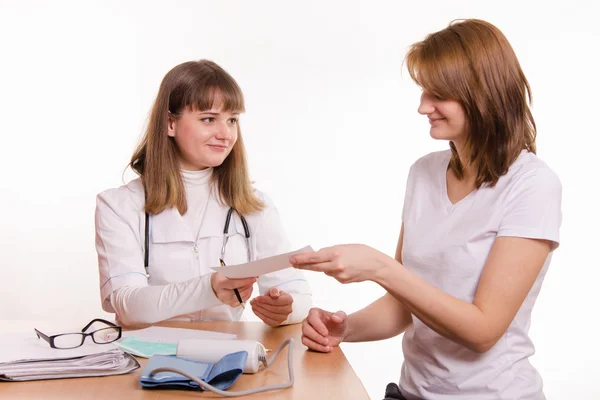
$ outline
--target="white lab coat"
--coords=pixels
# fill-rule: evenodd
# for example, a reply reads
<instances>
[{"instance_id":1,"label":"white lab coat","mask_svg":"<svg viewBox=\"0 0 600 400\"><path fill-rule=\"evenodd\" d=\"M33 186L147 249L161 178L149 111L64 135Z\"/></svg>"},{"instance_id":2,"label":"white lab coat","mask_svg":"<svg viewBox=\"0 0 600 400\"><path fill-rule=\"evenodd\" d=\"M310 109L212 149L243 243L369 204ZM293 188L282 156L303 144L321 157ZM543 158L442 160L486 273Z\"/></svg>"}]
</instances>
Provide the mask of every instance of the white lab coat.
<instances>
[{"instance_id":1,"label":"white lab coat","mask_svg":"<svg viewBox=\"0 0 600 400\"><path fill-rule=\"evenodd\" d=\"M116 312L111 303L111 294L121 288L154 285L167 285L185 281L194 280L185 290L194 290L194 312L174 316L170 319L185 320L239 320L243 311L241 307L232 307L225 305L215 296L210 284L211 267L219 266L225 220L229 207L219 202L214 194L210 195L205 207L197 240L189 231L177 209L168 209L150 218L149 279L144 268L144 190L139 178L124 186L102 192L97 197L96 220L96 247L98 254L101 298L103 309L108 312ZM263 211L245 216L250 230L250 242L253 260L291 251L277 211L270 199L260 191L256 192L266 206ZM291 267L258 277L259 294L263 294L271 287L276 286L294 297L294 314L306 315L310 307L305 298L311 295L311 290L302 272ZM238 215L234 213L229 227L228 240L224 260L227 266L247 262L247 251L243 226ZM300 297L305 301L295 301Z\"/></svg>"}]
</instances>

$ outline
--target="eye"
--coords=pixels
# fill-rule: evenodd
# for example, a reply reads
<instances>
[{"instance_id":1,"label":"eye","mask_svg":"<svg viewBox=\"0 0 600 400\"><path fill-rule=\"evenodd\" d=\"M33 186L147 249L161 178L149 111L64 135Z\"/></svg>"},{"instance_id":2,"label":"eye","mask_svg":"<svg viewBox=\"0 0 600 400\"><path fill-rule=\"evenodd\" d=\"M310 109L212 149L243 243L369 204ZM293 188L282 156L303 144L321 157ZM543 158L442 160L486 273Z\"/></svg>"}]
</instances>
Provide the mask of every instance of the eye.
<instances>
[{"instance_id":1,"label":"eye","mask_svg":"<svg viewBox=\"0 0 600 400\"><path fill-rule=\"evenodd\" d=\"M440 96L430 92L429 94L431 98L436 99L434 100L440 101L445 100Z\"/></svg>"},{"instance_id":2,"label":"eye","mask_svg":"<svg viewBox=\"0 0 600 400\"><path fill-rule=\"evenodd\" d=\"M230 118L229 121L230 124L233 125L237 125L238 121L238 118Z\"/></svg>"},{"instance_id":3,"label":"eye","mask_svg":"<svg viewBox=\"0 0 600 400\"><path fill-rule=\"evenodd\" d=\"M215 118L211 117L205 117L207 118L202 118L201 121L207 123L213 123L215 120Z\"/></svg>"},{"instance_id":4,"label":"eye","mask_svg":"<svg viewBox=\"0 0 600 400\"><path fill-rule=\"evenodd\" d=\"M438 101L442 101L444 100L442 97L431 92L426 90L423 90L423 95L424 95L430 98Z\"/></svg>"}]
</instances>

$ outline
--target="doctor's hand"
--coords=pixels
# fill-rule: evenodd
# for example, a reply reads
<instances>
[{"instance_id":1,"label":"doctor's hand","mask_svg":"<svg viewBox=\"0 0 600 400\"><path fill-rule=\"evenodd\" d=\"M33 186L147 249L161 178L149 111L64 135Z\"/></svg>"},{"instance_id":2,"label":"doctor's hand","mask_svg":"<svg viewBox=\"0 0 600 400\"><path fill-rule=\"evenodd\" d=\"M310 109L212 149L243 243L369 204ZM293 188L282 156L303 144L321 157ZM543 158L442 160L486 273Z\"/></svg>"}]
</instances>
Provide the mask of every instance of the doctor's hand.
<instances>
[{"instance_id":1,"label":"doctor's hand","mask_svg":"<svg viewBox=\"0 0 600 400\"><path fill-rule=\"evenodd\" d=\"M264 295L256 297L249 302L255 315L268 325L274 327L279 325L286 320L288 316L292 311L293 297L289 294L275 287L271 287Z\"/></svg>"},{"instance_id":2,"label":"doctor's hand","mask_svg":"<svg viewBox=\"0 0 600 400\"><path fill-rule=\"evenodd\" d=\"M323 352L330 352L332 348L339 345L344 339L347 333L348 324L347 323L347 315L342 311L338 311L333 313L317 308L312 308L307 317L303 322L302 329L302 343L312 350Z\"/></svg>"},{"instance_id":3,"label":"doctor's hand","mask_svg":"<svg viewBox=\"0 0 600 400\"><path fill-rule=\"evenodd\" d=\"M232 307L238 307L240 304L233 290L237 288L243 301L246 302L251 296L253 289L253 285L256 281L256 278L232 279L226 277L219 272L214 272L210 278L211 286L216 297L222 302Z\"/></svg>"},{"instance_id":4,"label":"doctor's hand","mask_svg":"<svg viewBox=\"0 0 600 400\"><path fill-rule=\"evenodd\" d=\"M348 245L339 245L322 249L316 252L300 254L296 254L290 258L290 264L295 268L323 272L327 275L332 277L342 283L358 282L375 279L375 275L378 269L385 266L385 257L389 257L378 251L368 246L359 244L350 244Z\"/></svg>"}]
</instances>

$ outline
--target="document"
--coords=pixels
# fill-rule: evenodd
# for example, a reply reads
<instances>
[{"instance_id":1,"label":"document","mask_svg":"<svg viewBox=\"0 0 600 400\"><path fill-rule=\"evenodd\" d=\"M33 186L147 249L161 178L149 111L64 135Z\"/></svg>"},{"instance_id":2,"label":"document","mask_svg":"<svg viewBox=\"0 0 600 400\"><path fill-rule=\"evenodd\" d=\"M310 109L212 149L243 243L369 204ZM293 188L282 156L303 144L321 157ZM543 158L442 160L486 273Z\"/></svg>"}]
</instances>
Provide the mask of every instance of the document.
<instances>
[{"instance_id":1,"label":"document","mask_svg":"<svg viewBox=\"0 0 600 400\"><path fill-rule=\"evenodd\" d=\"M103 376L118 375L128 373L140 367L140 365L135 358L124 352L118 349L113 348L104 352L74 358L64 359L56 359L41 361L24 361L8 363L0 363L0 381L24 381L69 378Z\"/></svg>"},{"instance_id":2,"label":"document","mask_svg":"<svg viewBox=\"0 0 600 400\"><path fill-rule=\"evenodd\" d=\"M53 360L58 359L67 359L74 358L101 353L115 348L110 344L101 345L95 344L89 337L82 346L72 349L57 349L51 348L47 342L38 338L32 328L31 331L19 333L6 333L0 334L0 364L21 361Z\"/></svg>"},{"instance_id":3,"label":"document","mask_svg":"<svg viewBox=\"0 0 600 400\"><path fill-rule=\"evenodd\" d=\"M47 342L41 340L32 332L0 334L0 381L20 381L114 375L124 374L132 371L140 367L139 363L131 356L111 344L101 345L93 343L89 339L81 347L67 350L50 348Z\"/></svg>"},{"instance_id":4,"label":"document","mask_svg":"<svg viewBox=\"0 0 600 400\"><path fill-rule=\"evenodd\" d=\"M293 255L306 253L314 251L310 245L295 251L247 263L234 265L230 265L219 267L212 267L213 270L219 272L229 278L239 278L258 277L265 274L291 267L289 263L289 258Z\"/></svg>"}]
</instances>

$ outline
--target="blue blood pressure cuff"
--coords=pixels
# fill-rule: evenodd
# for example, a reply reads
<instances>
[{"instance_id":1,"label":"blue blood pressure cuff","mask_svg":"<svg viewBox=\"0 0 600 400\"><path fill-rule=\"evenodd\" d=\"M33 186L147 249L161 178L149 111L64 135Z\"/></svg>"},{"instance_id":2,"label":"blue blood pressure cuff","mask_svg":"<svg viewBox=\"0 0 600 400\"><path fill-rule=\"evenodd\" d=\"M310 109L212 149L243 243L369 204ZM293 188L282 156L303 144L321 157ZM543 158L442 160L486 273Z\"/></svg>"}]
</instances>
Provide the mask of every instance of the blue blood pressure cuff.
<instances>
[{"instance_id":1,"label":"blue blood pressure cuff","mask_svg":"<svg viewBox=\"0 0 600 400\"><path fill-rule=\"evenodd\" d=\"M216 364L191 360L174 356L155 355L150 358L146 364L140 376L140 383L143 388L148 389L156 388L157 389L184 389L203 390L199 384L179 374L172 372L161 372L151 375L151 371L160 368L168 368L180 370L221 390L226 390L232 385L242 373L248 356L247 351L242 351L229 354L220 359Z\"/></svg>"}]
</instances>

